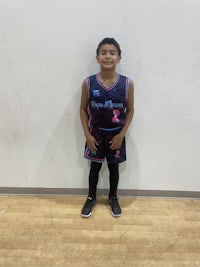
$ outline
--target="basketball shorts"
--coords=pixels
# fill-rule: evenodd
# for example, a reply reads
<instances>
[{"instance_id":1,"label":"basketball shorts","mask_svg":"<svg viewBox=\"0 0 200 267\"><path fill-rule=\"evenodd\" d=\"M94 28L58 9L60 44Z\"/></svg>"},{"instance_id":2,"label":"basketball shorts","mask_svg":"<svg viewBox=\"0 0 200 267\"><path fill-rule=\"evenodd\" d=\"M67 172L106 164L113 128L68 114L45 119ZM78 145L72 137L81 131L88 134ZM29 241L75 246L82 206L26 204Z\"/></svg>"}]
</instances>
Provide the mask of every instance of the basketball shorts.
<instances>
[{"instance_id":1,"label":"basketball shorts","mask_svg":"<svg viewBox=\"0 0 200 267\"><path fill-rule=\"evenodd\" d=\"M126 161L126 153L125 138L124 136L123 141L120 149L115 150L111 150L110 148L110 144L109 143L115 135L119 133L121 129L121 127L117 127L119 128L110 129L104 128L92 128L90 133L94 136L98 143L98 150L94 152L93 152L88 148L87 144L87 142L85 146L84 157L92 161L98 162L100 163L104 161L106 157L106 159L108 163L120 163Z\"/></svg>"}]
</instances>

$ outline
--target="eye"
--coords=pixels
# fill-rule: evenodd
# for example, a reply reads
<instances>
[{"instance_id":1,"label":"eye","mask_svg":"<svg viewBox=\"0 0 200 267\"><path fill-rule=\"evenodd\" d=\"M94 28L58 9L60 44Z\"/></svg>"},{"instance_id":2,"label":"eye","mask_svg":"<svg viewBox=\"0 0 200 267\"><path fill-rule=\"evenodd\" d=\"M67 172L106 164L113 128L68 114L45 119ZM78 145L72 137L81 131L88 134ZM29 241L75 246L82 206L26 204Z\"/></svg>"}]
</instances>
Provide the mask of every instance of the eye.
<instances>
[{"instance_id":1,"label":"eye","mask_svg":"<svg viewBox=\"0 0 200 267\"><path fill-rule=\"evenodd\" d=\"M118 53L115 51L111 51L111 53L110 51L111 55L116 55Z\"/></svg>"}]
</instances>

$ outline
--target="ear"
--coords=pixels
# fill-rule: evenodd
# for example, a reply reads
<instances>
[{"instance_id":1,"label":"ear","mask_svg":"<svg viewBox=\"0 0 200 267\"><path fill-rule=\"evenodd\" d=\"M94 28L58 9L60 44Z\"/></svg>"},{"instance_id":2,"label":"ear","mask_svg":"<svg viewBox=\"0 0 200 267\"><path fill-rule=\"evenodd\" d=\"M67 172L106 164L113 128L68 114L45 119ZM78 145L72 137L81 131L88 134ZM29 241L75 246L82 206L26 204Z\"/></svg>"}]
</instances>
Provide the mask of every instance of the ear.
<instances>
[{"instance_id":1,"label":"ear","mask_svg":"<svg viewBox=\"0 0 200 267\"><path fill-rule=\"evenodd\" d=\"M99 64L99 58L97 54L96 59Z\"/></svg>"}]
</instances>

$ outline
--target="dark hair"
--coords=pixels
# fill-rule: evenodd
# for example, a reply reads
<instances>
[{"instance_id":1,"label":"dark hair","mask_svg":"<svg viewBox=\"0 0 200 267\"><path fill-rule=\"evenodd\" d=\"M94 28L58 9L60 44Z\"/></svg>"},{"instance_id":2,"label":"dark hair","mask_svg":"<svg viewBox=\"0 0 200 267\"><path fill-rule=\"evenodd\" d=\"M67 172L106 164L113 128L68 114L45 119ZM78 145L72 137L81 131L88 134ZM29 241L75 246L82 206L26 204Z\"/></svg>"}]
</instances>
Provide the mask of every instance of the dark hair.
<instances>
[{"instance_id":1,"label":"dark hair","mask_svg":"<svg viewBox=\"0 0 200 267\"><path fill-rule=\"evenodd\" d=\"M99 44L97 49L96 51L97 57L99 53L99 51L101 47L102 46L106 44L114 45L116 48L118 52L118 55L121 56L121 50L119 45L115 39L113 38L104 38Z\"/></svg>"}]
</instances>

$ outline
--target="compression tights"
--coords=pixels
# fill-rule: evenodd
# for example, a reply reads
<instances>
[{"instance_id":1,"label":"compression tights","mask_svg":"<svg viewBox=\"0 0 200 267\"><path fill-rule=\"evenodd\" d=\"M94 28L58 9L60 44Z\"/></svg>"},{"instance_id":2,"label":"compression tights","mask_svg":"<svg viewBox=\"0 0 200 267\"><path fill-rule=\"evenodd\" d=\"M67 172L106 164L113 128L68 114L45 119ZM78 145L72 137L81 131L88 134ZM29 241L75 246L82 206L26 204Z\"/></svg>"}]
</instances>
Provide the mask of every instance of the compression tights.
<instances>
[{"instance_id":1,"label":"compression tights","mask_svg":"<svg viewBox=\"0 0 200 267\"><path fill-rule=\"evenodd\" d=\"M89 196L93 198L96 198L96 190L98 182L99 177L99 173L102 166L102 163L93 162L92 160L91 164L89 176ZM114 196L116 196L117 192L118 183L119 179L119 164L117 163L108 163L108 167L110 175L109 174L110 188L109 197Z\"/></svg>"}]
</instances>

